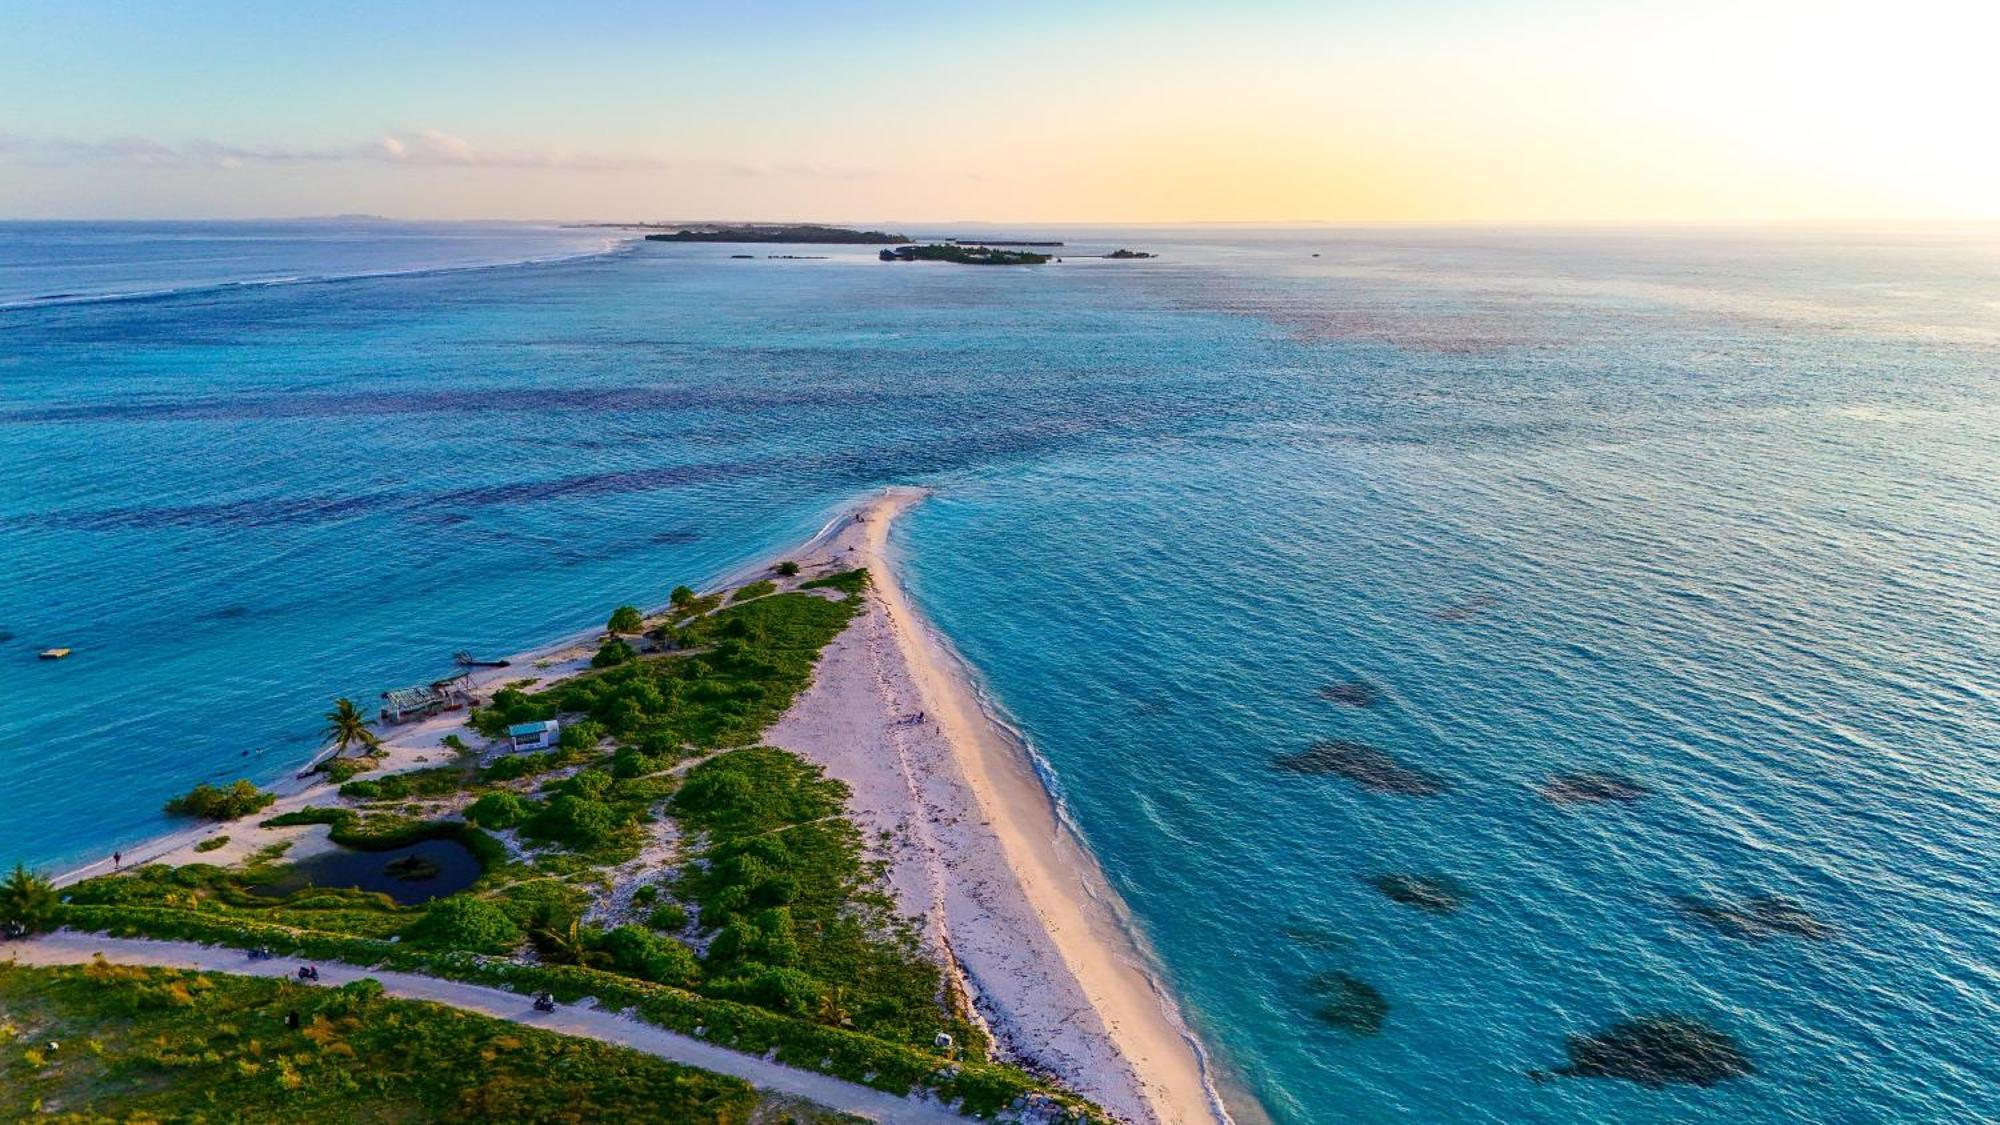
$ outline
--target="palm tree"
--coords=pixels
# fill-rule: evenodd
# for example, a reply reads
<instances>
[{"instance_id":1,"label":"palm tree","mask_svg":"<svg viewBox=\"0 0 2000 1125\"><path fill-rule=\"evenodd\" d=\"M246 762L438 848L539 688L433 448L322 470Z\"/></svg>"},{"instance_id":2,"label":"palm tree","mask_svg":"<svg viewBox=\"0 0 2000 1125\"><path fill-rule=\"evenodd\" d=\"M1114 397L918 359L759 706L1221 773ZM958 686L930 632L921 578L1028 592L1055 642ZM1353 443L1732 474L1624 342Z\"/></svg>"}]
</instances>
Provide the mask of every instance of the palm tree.
<instances>
[{"instance_id":1,"label":"palm tree","mask_svg":"<svg viewBox=\"0 0 2000 1125\"><path fill-rule=\"evenodd\" d=\"M349 699L343 697L336 700L335 708L326 714L327 726L324 736L336 746L335 758L343 755L353 746L358 744L370 752L379 745L379 737L368 727L366 718Z\"/></svg>"},{"instance_id":2,"label":"palm tree","mask_svg":"<svg viewBox=\"0 0 2000 1125\"><path fill-rule=\"evenodd\" d=\"M7 879L0 883L0 924L19 925L29 932L37 932L48 927L53 920L58 903L56 894L49 880L36 875L19 863Z\"/></svg>"}]
</instances>

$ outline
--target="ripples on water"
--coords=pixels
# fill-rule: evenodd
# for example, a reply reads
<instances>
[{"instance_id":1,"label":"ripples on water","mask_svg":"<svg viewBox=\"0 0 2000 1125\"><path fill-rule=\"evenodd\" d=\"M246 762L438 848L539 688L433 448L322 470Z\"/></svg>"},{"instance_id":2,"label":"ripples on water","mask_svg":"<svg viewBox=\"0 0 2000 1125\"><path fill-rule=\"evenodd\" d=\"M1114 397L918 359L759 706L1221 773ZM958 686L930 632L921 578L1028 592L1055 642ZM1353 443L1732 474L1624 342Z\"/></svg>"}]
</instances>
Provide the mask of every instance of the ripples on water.
<instances>
[{"instance_id":1,"label":"ripples on water","mask_svg":"<svg viewBox=\"0 0 2000 1125\"><path fill-rule=\"evenodd\" d=\"M1280 1120L1973 1121L1996 1100L1993 853L2000 816L1995 688L2000 456L1993 232L1824 235L1394 232L1144 236L1166 258L1032 271L883 268L847 247L825 262L731 262L726 248L668 247L564 264L0 312L0 500L4 698L0 855L60 860L152 829L159 800L201 778L274 777L305 756L326 698L428 679L454 649L516 649L802 538L858 490L912 480L942 489L902 530L917 592L1039 747L1210 1041ZM1636 1017L1671 1014L1731 1037L1756 1070L1707 1088L1527 1078ZM1327 745L1357 747L1443 787L1425 797L1271 764ZM1447 871L1464 909L1415 910L1370 881ZM53 642L79 650L60 666L26 658Z\"/></svg>"}]
</instances>

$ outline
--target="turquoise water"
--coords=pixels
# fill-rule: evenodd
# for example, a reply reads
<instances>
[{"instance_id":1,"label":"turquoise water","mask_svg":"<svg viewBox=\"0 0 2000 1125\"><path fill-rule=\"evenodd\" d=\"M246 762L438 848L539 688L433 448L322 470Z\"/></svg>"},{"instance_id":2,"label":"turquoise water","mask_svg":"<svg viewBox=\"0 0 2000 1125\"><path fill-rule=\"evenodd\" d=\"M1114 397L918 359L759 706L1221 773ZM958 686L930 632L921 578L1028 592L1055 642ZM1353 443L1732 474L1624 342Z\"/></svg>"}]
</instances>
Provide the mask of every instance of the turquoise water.
<instances>
[{"instance_id":1,"label":"turquoise water","mask_svg":"<svg viewBox=\"0 0 2000 1125\"><path fill-rule=\"evenodd\" d=\"M2000 233L1913 228L1822 231L1071 231L1063 265L1024 271L880 264L853 247L819 261L730 260L728 247L657 246L530 266L428 273L436 247L374 248L364 280L217 288L213 278L166 297L0 308L0 644L1 857L71 861L156 831L159 801L199 779L276 778L308 755L327 699L430 678L456 649L517 650L800 540L867 488L914 481L939 488L898 533L915 593L1035 744L1208 1043L1279 1121L1976 1121L2000 1094L1990 1046L2000 1015L1993 853L2000 831ZM1525 1076L1563 1063L1563 1038L1643 1013L1684 1013L1735 1036L1758 1071L1709 1089ZM1329 738L1369 746L1433 777L1443 791L1413 797L1271 764ZM1331 971L1368 982L1389 1005L1376 1035L1328 1025L1308 982ZM1792 899L1828 929L1820 938L1715 925L1716 911L1762 894ZM1440 873L1464 888L1459 911L1435 915L1386 899L1367 877ZM1634 803L1556 804L1538 791L1554 774L1609 772L1650 791ZM43 268L0 227L11 285ZM1119 244L1164 251L1155 263L1080 261ZM556 233L522 231L524 259L568 252ZM1354 682L1373 690L1366 707L1321 697ZM78 654L46 665L33 650L60 642Z\"/></svg>"}]
</instances>

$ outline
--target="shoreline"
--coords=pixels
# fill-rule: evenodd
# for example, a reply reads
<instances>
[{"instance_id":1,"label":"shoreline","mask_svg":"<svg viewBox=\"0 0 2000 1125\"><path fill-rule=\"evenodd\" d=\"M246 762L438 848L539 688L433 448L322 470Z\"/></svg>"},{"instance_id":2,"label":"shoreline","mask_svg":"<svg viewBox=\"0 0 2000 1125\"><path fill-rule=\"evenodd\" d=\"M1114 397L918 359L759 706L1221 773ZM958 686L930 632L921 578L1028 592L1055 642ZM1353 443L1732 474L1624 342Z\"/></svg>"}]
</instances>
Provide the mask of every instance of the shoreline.
<instances>
[{"instance_id":1,"label":"shoreline","mask_svg":"<svg viewBox=\"0 0 2000 1125\"><path fill-rule=\"evenodd\" d=\"M889 488L864 500L815 538L814 547L871 572L869 610L823 653L811 686L765 740L812 759L850 786L852 813L880 839L901 910L926 921L925 936L952 969L1001 1048L1018 1062L1049 1072L1123 1117L1164 1123L1231 1122L1209 1060L1156 971L1153 955L1097 862L1066 818L1039 759L982 688L976 672L918 611L903 588L888 533L896 518L929 493L918 488Z\"/></svg>"},{"instance_id":2,"label":"shoreline","mask_svg":"<svg viewBox=\"0 0 2000 1125\"><path fill-rule=\"evenodd\" d=\"M1148 947L1101 868L1066 818L1040 761L1022 735L1002 719L971 668L908 601L887 538L891 523L929 490L889 487L847 504L800 547L725 571L707 589L723 590L769 576L777 559L796 560L803 572L780 587L859 565L871 573L864 611L823 651L810 685L762 739L813 761L850 787L850 812L885 862L899 909L923 922L923 939L994 1040L998 1055L1048 1074L1131 1122L1232 1124L1208 1055L1182 1018ZM268 787L280 799L251 818L175 829L123 851L126 868L161 862L230 865L281 841L296 860L333 847L326 825L264 829L262 820L312 804L345 804L325 775L293 776ZM510 657L510 667L471 670L476 695L531 678L541 687L586 670L603 630L593 627ZM464 729L465 711L453 711L379 731L387 757L363 776L378 777L450 761L457 753L441 740ZM58 887L114 870L109 856L55 876ZM198 853L196 843L227 836L227 844Z\"/></svg>"}]
</instances>

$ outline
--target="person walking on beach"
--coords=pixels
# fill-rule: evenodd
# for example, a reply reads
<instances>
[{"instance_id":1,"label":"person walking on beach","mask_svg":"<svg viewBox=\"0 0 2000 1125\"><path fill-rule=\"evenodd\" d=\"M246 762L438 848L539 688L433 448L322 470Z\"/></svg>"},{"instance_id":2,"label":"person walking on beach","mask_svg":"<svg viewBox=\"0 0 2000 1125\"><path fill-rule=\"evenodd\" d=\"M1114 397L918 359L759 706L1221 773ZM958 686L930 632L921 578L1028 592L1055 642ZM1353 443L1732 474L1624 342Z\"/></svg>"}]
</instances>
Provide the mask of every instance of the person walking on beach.
<instances>
[{"instance_id":1,"label":"person walking on beach","mask_svg":"<svg viewBox=\"0 0 2000 1125\"><path fill-rule=\"evenodd\" d=\"M113 859L114 863L114 871L122 867L122 852L114 851Z\"/></svg>"}]
</instances>

